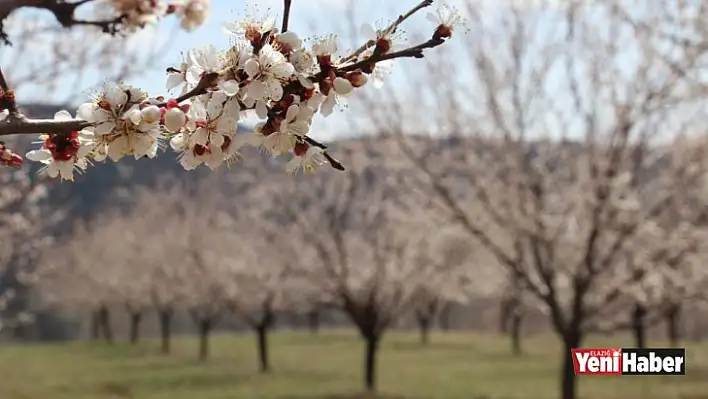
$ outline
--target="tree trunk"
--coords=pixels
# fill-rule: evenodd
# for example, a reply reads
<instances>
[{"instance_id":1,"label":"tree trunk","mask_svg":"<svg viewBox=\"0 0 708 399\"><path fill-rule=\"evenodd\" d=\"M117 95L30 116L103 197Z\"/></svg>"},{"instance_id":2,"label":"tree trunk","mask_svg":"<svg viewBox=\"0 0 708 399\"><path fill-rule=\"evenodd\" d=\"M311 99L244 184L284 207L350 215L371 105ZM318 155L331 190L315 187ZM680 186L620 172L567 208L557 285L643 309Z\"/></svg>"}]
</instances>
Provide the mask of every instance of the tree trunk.
<instances>
[{"instance_id":1,"label":"tree trunk","mask_svg":"<svg viewBox=\"0 0 708 399\"><path fill-rule=\"evenodd\" d=\"M509 303L507 299L501 299L500 304L499 320L498 329L500 334L507 334L509 331L508 325L509 326L510 315L509 310Z\"/></svg>"},{"instance_id":2,"label":"tree trunk","mask_svg":"<svg viewBox=\"0 0 708 399\"><path fill-rule=\"evenodd\" d=\"M641 304L637 303L633 310L631 326L632 332L634 339L635 343L635 347L640 348L646 348L646 330L645 319L647 312L646 307Z\"/></svg>"},{"instance_id":3,"label":"tree trunk","mask_svg":"<svg viewBox=\"0 0 708 399\"><path fill-rule=\"evenodd\" d=\"M512 352L515 356L519 356L523 353L521 345L522 325L522 315L518 311L511 314L510 321L511 326L510 335L512 343Z\"/></svg>"},{"instance_id":4,"label":"tree trunk","mask_svg":"<svg viewBox=\"0 0 708 399\"><path fill-rule=\"evenodd\" d=\"M667 331L667 337L669 341L671 347L678 347L681 336L680 338L680 322L681 310L680 305L675 305L670 308L666 315Z\"/></svg>"},{"instance_id":5,"label":"tree trunk","mask_svg":"<svg viewBox=\"0 0 708 399\"><path fill-rule=\"evenodd\" d=\"M419 325L421 345L426 346L431 342L429 337L432 319L429 317L418 315L417 319Z\"/></svg>"},{"instance_id":6,"label":"tree trunk","mask_svg":"<svg viewBox=\"0 0 708 399\"><path fill-rule=\"evenodd\" d=\"M160 328L161 344L161 352L164 354L169 354L170 352L171 321L173 313L172 309L166 308L158 311L158 315Z\"/></svg>"},{"instance_id":7,"label":"tree trunk","mask_svg":"<svg viewBox=\"0 0 708 399\"><path fill-rule=\"evenodd\" d=\"M199 334L199 359L203 361L207 360L209 356L209 335L212 327L210 319L201 319L198 324Z\"/></svg>"},{"instance_id":8,"label":"tree trunk","mask_svg":"<svg viewBox=\"0 0 708 399\"><path fill-rule=\"evenodd\" d=\"M577 383L574 368L573 357L570 349L578 348L581 343L581 336L579 332L575 331L564 334L563 338L564 342L564 347L562 371L561 382L561 399L576 399L577 393Z\"/></svg>"},{"instance_id":9,"label":"tree trunk","mask_svg":"<svg viewBox=\"0 0 708 399\"><path fill-rule=\"evenodd\" d=\"M366 343L365 368L365 386L367 391L371 393L376 392L376 371L377 359L380 337L375 334L369 334L365 337Z\"/></svg>"},{"instance_id":10,"label":"tree trunk","mask_svg":"<svg viewBox=\"0 0 708 399\"><path fill-rule=\"evenodd\" d=\"M441 330L445 331L449 331L450 329L450 321L451 305L449 304L445 304L440 311L438 319L439 325Z\"/></svg>"},{"instance_id":11,"label":"tree trunk","mask_svg":"<svg viewBox=\"0 0 708 399\"><path fill-rule=\"evenodd\" d=\"M690 325L690 331L689 335L692 342L701 342L703 339L705 331L705 326L701 318L692 318ZM691 309L691 312L695 312L697 310Z\"/></svg>"},{"instance_id":12,"label":"tree trunk","mask_svg":"<svg viewBox=\"0 0 708 399\"><path fill-rule=\"evenodd\" d=\"M109 343L113 343L113 334L111 322L110 317L110 311L106 306L102 306L98 312L99 323L104 339Z\"/></svg>"},{"instance_id":13,"label":"tree trunk","mask_svg":"<svg viewBox=\"0 0 708 399\"><path fill-rule=\"evenodd\" d=\"M136 344L139 340L140 329L140 325L142 320L142 313L134 311L130 313L130 344Z\"/></svg>"},{"instance_id":14,"label":"tree trunk","mask_svg":"<svg viewBox=\"0 0 708 399\"><path fill-rule=\"evenodd\" d=\"M260 372L264 373L268 373L270 370L270 366L268 352L268 326L264 325L259 325L256 329L258 345L259 362L260 368Z\"/></svg>"},{"instance_id":15,"label":"tree trunk","mask_svg":"<svg viewBox=\"0 0 708 399\"><path fill-rule=\"evenodd\" d=\"M320 322L319 317L319 313L318 309L314 309L310 311L307 313L308 323L310 333L315 334L319 333L319 326Z\"/></svg>"},{"instance_id":16,"label":"tree trunk","mask_svg":"<svg viewBox=\"0 0 708 399\"><path fill-rule=\"evenodd\" d=\"M90 329L91 339L94 340L98 340L100 337L101 328L100 323L99 311L94 309L91 313L90 318Z\"/></svg>"}]
</instances>

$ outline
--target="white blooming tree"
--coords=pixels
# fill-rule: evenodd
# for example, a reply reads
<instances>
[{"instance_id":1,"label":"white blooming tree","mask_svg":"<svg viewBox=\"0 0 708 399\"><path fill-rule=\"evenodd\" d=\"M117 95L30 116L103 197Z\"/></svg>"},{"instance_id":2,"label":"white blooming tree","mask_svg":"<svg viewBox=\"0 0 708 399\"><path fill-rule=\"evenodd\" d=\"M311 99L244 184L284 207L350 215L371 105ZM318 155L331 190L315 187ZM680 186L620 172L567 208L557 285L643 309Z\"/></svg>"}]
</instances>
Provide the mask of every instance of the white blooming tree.
<instances>
[{"instance_id":1,"label":"white blooming tree","mask_svg":"<svg viewBox=\"0 0 708 399\"><path fill-rule=\"evenodd\" d=\"M151 217L146 218L142 211L147 208L139 207L140 212L134 213L134 225L141 226L140 231L144 242L150 242L144 246L141 261L145 273L149 275L148 280L150 284L149 291L149 299L156 313L160 332L161 350L164 355L170 353L171 332L174 316L186 295L182 288L187 281L187 271L189 266L184 264L183 254L180 247L172 242L173 229L184 227L174 222L167 222L171 208L162 207L160 202L149 201L150 206L157 208Z\"/></svg>"},{"instance_id":2,"label":"white blooming tree","mask_svg":"<svg viewBox=\"0 0 708 399\"><path fill-rule=\"evenodd\" d=\"M273 208L283 213L283 220L292 222L300 233L294 236L304 240L299 245L302 256L312 260L295 266L299 268L297 274L321 289L330 304L345 313L356 327L365 344L364 359L364 384L368 391L376 391L377 358L384 333L399 319L414 310L421 296L417 293L423 282L431 279L435 272L431 267L422 267L413 261L414 247L412 232L421 232L420 225L406 222L406 216L397 208L395 187L387 182L379 182L374 186L368 186L367 179L380 164L351 169L346 175L326 178L322 176L297 182L298 192L272 193L270 197L274 202Z\"/></svg>"},{"instance_id":3,"label":"white blooming tree","mask_svg":"<svg viewBox=\"0 0 708 399\"><path fill-rule=\"evenodd\" d=\"M470 10L478 30L459 63L430 66L449 70L451 74L470 73L468 89L444 84L420 90L415 96L435 98L434 103L450 109L444 120L436 121L434 134L441 140L401 140L402 147L425 177L423 185L473 239L488 248L510 273L515 273L545 311L564 348L560 396L569 399L578 396L570 348L581 346L587 334L602 328L607 314L629 302L628 288L650 285L658 265L667 259L631 266L626 260L626 253L637 254L636 240L649 224L660 224L671 207L675 193L683 186L696 184L705 176L705 146L685 148L674 158L678 165L671 174L661 172L659 138L670 143L682 135L704 131L704 122L699 118L706 92L705 75L700 72L706 61L705 46L695 46L688 42L666 42L662 32L673 30L691 37L704 33L705 9L694 3L666 1L659 7L631 11L632 16L644 23L640 26L628 22L620 3L597 1L524 11L512 5L489 17L478 10ZM381 130L400 130L399 118L390 118ZM632 62L622 55L632 52Z\"/></svg>"},{"instance_id":4,"label":"white blooming tree","mask_svg":"<svg viewBox=\"0 0 708 399\"><path fill-rule=\"evenodd\" d=\"M143 231L143 215L134 215L109 214L101 218L94 220L90 228L85 230L79 230L78 234L69 239L73 241L79 239L91 246L91 250L84 251L78 246L69 245L72 263L83 265L81 276L70 270L66 271L69 276L73 275L75 285L81 284L81 279L88 278L97 296L107 296L107 305L113 308L124 309L128 317L128 341L136 345L140 336L140 329L144 314L152 307L151 294L152 282L150 273L151 265L146 264L146 254L156 242L142 238ZM50 255L66 245L62 243L47 251ZM52 265L51 255L42 261ZM106 326L101 326L105 333ZM99 309L102 313L105 309Z\"/></svg>"},{"instance_id":5,"label":"white blooming tree","mask_svg":"<svg viewBox=\"0 0 708 399\"><path fill-rule=\"evenodd\" d=\"M118 307L123 307L131 301L125 301L133 283L129 276L117 270L127 265L126 255L130 252L115 244L124 240L132 232L113 229L114 224L121 224L121 219L115 215L106 215L96 220L91 226L80 225L75 227L72 235L63 241L59 241L44 249L38 262L39 266L36 275L36 288L49 306L67 306L83 311L90 310L90 320L91 338L96 339L102 336L107 342L112 342L115 337L112 322L112 310ZM140 285L140 279L138 275L134 282Z\"/></svg>"},{"instance_id":6,"label":"white blooming tree","mask_svg":"<svg viewBox=\"0 0 708 399\"><path fill-rule=\"evenodd\" d=\"M185 248L182 234L191 234L191 228L201 228L198 224L191 226L187 215L193 218L194 203L187 196L183 187L166 180L160 182L157 188L143 189L139 190L134 197L133 210L118 217L112 223L104 223L101 228L112 230L115 237L121 237L119 241L113 240L110 244L116 255L105 261L111 269L121 269L106 274L118 274L123 277L120 292L131 318L130 338L131 342L137 341L139 325L145 312L153 309L156 313L161 341L161 350L164 355L170 353L170 346L172 322L176 312L188 296L190 284L188 272L191 265L189 261L190 257ZM207 199L202 196L202 202L207 204ZM183 216L175 219L175 213Z\"/></svg>"},{"instance_id":7,"label":"white blooming tree","mask_svg":"<svg viewBox=\"0 0 708 399\"><path fill-rule=\"evenodd\" d=\"M237 250L233 250L231 255L223 258L232 274L232 283L228 292L230 309L256 333L258 353L259 370L265 374L271 370L269 354L268 335L276 322L277 313L281 311L297 311L307 307L313 285L296 272L301 259L299 255L298 241L290 239L292 234L283 234L282 227L272 225L265 219L242 218L238 222L238 228L228 235L232 241L242 243Z\"/></svg>"},{"instance_id":8,"label":"white blooming tree","mask_svg":"<svg viewBox=\"0 0 708 399\"><path fill-rule=\"evenodd\" d=\"M705 192L705 180L701 179L691 184L681 185L674 188L671 201L662 217L645 225L636 240L634 253L627 253L627 261L642 265L653 265L651 279L642 287L630 287L629 293L634 302L628 323L631 327L637 348L646 345L646 330L649 326L665 321L667 337L672 346L679 346L681 316L684 306L691 302L696 302L705 287L705 273L701 272L702 256L706 249L706 222L708 214ZM690 148L706 148L705 140L701 139L686 138L672 144L663 155L663 173L672 178L680 179L684 167L682 159Z\"/></svg>"},{"instance_id":9,"label":"white blooming tree","mask_svg":"<svg viewBox=\"0 0 708 399\"><path fill-rule=\"evenodd\" d=\"M434 321L445 304L456 303L465 304L474 290L474 282L490 286L494 285L492 280L482 277L484 273L478 273L474 277L470 272L474 269L468 265L474 261L468 240L464 240L456 229L433 228L425 230L427 234L418 237L412 257L409 261L419 268L431 270L430 278L421 283L416 295L418 296L413 312L421 334L421 344L426 346L429 342L429 333Z\"/></svg>"},{"instance_id":10,"label":"white blooming tree","mask_svg":"<svg viewBox=\"0 0 708 399\"><path fill-rule=\"evenodd\" d=\"M38 201L42 199L44 193L43 186L37 181L31 181L25 173L1 173L0 179L3 189L0 193L0 222L2 247L0 251L0 330L17 325L24 320L29 321L29 315L25 315L22 304L17 303L19 292L32 282L32 270L28 267L38 251L46 241L46 237L41 234L41 230L50 224L50 218L44 220ZM14 156L5 151L5 145L0 142L0 153L8 157Z\"/></svg>"},{"instance_id":11,"label":"white blooming tree","mask_svg":"<svg viewBox=\"0 0 708 399\"><path fill-rule=\"evenodd\" d=\"M341 97L366 84L379 62L405 57L422 58L424 50L439 46L452 36L453 29L463 21L457 12L443 3L437 14L430 17L436 21L429 40L392 52L391 39L400 35L398 26L415 13L431 5L433 0L424 0L383 29L374 32L373 38L350 54L340 53L335 35L326 35L313 41L311 48L304 47L304 41L287 28L292 0L285 0L281 29L276 28L274 19L266 16L223 24L225 31L234 37L233 45L223 52L210 45L187 52L183 64L168 69L168 88L182 88L178 97L153 96L127 84L105 84L92 100L80 106L76 118L66 111L58 112L54 120L31 120L18 111L18 101L11 85L0 71L0 107L6 116L0 125L0 135L21 134L40 134L42 148L28 152L27 159L43 163L49 176L72 181L74 170L86 170L92 163L108 159L117 161L125 156L155 158L164 142L179 154L180 164L189 171L203 164L212 169L239 158L239 149L246 145L261 147L276 155L289 153L294 157L287 168L293 172L299 169L308 170L327 163L340 170L344 167L325 151L326 147L308 136L312 120L318 112L325 116L330 114ZM181 17L186 30L202 22L208 7L206 1L179 1L115 0L96 1L95 8L108 11L107 17L97 20L78 19L75 10L89 0L63 1L16 1L3 3L0 17L19 7L36 7L52 12L61 26L86 25L98 26L108 33L131 32L170 13ZM261 120L253 134L236 136L237 123L247 110L253 110ZM22 158L13 156L6 164L18 166Z\"/></svg>"},{"instance_id":12,"label":"white blooming tree","mask_svg":"<svg viewBox=\"0 0 708 399\"><path fill-rule=\"evenodd\" d=\"M187 310L195 325L199 338L199 360L206 360L209 356L209 343L210 335L228 310L229 294L235 281L230 278L232 274L224 259L232 250L233 241L228 240L234 236L230 234L232 227L232 220L220 210L217 197L202 197L199 202L178 196L171 198L167 193L156 193L153 198L165 200L158 203L174 215L171 222L163 221L164 230L169 232L169 247L172 254L168 257L175 263L163 266L177 269L170 272L170 279L164 283L179 283L161 288L172 291L173 299L178 298L182 308Z\"/></svg>"}]
</instances>

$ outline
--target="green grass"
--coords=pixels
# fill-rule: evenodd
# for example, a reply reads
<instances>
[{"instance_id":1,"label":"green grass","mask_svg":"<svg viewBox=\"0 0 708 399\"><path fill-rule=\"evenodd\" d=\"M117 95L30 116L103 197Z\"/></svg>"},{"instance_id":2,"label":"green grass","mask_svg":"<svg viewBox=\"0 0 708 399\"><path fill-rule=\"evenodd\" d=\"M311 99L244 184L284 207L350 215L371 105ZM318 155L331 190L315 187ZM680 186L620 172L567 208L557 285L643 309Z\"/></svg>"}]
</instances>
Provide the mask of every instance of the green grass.
<instances>
[{"instance_id":1,"label":"green grass","mask_svg":"<svg viewBox=\"0 0 708 399\"><path fill-rule=\"evenodd\" d=\"M174 340L172 356L159 355L157 341L146 341L135 347L120 342L110 346L99 343L80 343L0 348L0 399L326 399L343 398L361 389L363 346L352 332L323 332L318 336L302 333L277 333L272 336L271 344L273 371L271 375L260 375L256 370L254 338L250 335L215 337L212 342L212 358L204 364L196 360L196 342L191 339ZM391 333L386 338L380 354L379 384L381 392L392 398L464 399L521 398L557 398L559 351L558 344L552 336L527 339L524 343L527 353L522 359L511 356L506 338L469 333L433 334L430 347L421 348L414 333ZM670 377L580 377L580 394L582 398L601 399L708 399L708 346L687 346L687 375ZM599 339L588 344L600 346L629 346L626 340Z\"/></svg>"}]
</instances>

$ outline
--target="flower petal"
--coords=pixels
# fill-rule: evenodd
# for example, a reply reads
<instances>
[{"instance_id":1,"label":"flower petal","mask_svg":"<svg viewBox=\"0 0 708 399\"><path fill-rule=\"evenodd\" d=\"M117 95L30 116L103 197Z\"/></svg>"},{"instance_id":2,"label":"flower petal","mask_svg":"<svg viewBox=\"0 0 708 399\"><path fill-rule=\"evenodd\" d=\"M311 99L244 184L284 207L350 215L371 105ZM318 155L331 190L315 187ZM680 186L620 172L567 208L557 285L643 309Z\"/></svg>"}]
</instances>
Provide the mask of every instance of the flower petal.
<instances>
[{"instance_id":1,"label":"flower petal","mask_svg":"<svg viewBox=\"0 0 708 399\"><path fill-rule=\"evenodd\" d=\"M56 164L59 172L60 177L65 180L72 181L74 180L74 166L73 162L67 162L55 162L52 164Z\"/></svg>"},{"instance_id":2,"label":"flower petal","mask_svg":"<svg viewBox=\"0 0 708 399\"><path fill-rule=\"evenodd\" d=\"M111 143L108 147L107 155L111 160L116 161L120 160L124 156L128 149L128 141L126 136L120 136Z\"/></svg>"},{"instance_id":3,"label":"flower petal","mask_svg":"<svg viewBox=\"0 0 708 399\"><path fill-rule=\"evenodd\" d=\"M77 113L77 117L92 123L96 121L96 111L98 110L98 106L93 103L85 103L78 107Z\"/></svg>"},{"instance_id":4,"label":"flower petal","mask_svg":"<svg viewBox=\"0 0 708 399\"><path fill-rule=\"evenodd\" d=\"M207 144L210 135L208 130L205 128L198 128L190 137L190 142L194 144L205 145Z\"/></svg>"},{"instance_id":5,"label":"flower petal","mask_svg":"<svg viewBox=\"0 0 708 399\"><path fill-rule=\"evenodd\" d=\"M360 29L360 33L366 41L367 40L376 40L377 38L377 34L376 30L368 23L363 25Z\"/></svg>"},{"instance_id":6,"label":"flower petal","mask_svg":"<svg viewBox=\"0 0 708 399\"><path fill-rule=\"evenodd\" d=\"M96 126L95 131L96 134L101 135L108 134L112 132L116 125L114 121L106 121Z\"/></svg>"},{"instance_id":7,"label":"flower petal","mask_svg":"<svg viewBox=\"0 0 708 399\"><path fill-rule=\"evenodd\" d=\"M49 163L46 169L47 175L52 178L55 178L59 176L59 169L57 163L58 162L53 162Z\"/></svg>"},{"instance_id":8,"label":"flower petal","mask_svg":"<svg viewBox=\"0 0 708 399\"><path fill-rule=\"evenodd\" d=\"M168 91L173 89L181 84L185 82L185 75L181 73L170 73L167 79L166 88Z\"/></svg>"},{"instance_id":9,"label":"flower petal","mask_svg":"<svg viewBox=\"0 0 708 399\"><path fill-rule=\"evenodd\" d=\"M65 110L61 110L56 113L55 112L54 119L59 121L66 120L72 120L73 118L69 112Z\"/></svg>"},{"instance_id":10,"label":"flower petal","mask_svg":"<svg viewBox=\"0 0 708 399\"><path fill-rule=\"evenodd\" d=\"M221 82L219 86L224 92L227 96L233 96L237 95L240 90L240 86L238 82L234 80L226 80L228 81Z\"/></svg>"},{"instance_id":11,"label":"flower petal","mask_svg":"<svg viewBox=\"0 0 708 399\"><path fill-rule=\"evenodd\" d=\"M126 103L128 99L127 93L123 89L119 87L113 87L106 92L105 95L106 100L114 107L122 105Z\"/></svg>"},{"instance_id":12,"label":"flower petal","mask_svg":"<svg viewBox=\"0 0 708 399\"><path fill-rule=\"evenodd\" d=\"M244 63L244 69L247 74L251 79L258 75L260 72L260 66L259 62L255 59L251 58Z\"/></svg>"},{"instance_id":13,"label":"flower petal","mask_svg":"<svg viewBox=\"0 0 708 399\"><path fill-rule=\"evenodd\" d=\"M48 160L52 158L51 152L47 150L43 149L39 149L41 150L34 150L30 151L25 155L27 159L32 160L30 161L40 162Z\"/></svg>"},{"instance_id":14,"label":"flower petal","mask_svg":"<svg viewBox=\"0 0 708 399\"><path fill-rule=\"evenodd\" d=\"M181 133L174 136L170 139L170 145L173 149L175 151L179 152L183 151L185 143L185 135Z\"/></svg>"},{"instance_id":15,"label":"flower petal","mask_svg":"<svg viewBox=\"0 0 708 399\"><path fill-rule=\"evenodd\" d=\"M266 104L263 100L258 100L260 101L257 101L255 109L256 113L259 118L264 119L267 117L268 111Z\"/></svg>"}]
</instances>

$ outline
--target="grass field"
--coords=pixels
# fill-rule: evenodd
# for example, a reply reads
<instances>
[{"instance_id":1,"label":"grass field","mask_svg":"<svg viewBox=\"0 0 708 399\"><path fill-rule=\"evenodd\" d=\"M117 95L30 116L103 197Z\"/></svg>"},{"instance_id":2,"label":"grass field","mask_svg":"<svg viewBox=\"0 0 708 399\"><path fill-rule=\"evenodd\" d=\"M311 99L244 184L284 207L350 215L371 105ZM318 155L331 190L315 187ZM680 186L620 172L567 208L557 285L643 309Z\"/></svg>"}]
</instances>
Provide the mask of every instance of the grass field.
<instances>
[{"instance_id":1,"label":"grass field","mask_svg":"<svg viewBox=\"0 0 708 399\"><path fill-rule=\"evenodd\" d=\"M157 342L145 341L134 348L127 344L75 343L70 344L0 348L0 399L7 399L267 399L312 399L347 398L361 387L363 346L355 335L348 332L323 332L316 336L305 333L278 333L273 335L271 348L273 372L269 375L257 374L254 338L248 335L215 337L212 342L212 358L204 364L196 360L196 342L191 339L174 340L172 356L159 355ZM525 340L527 355L517 359L509 354L508 343L504 338L468 333L433 334L431 346L421 348L414 333L391 333L386 338L381 351L379 375L380 391L394 398L448 399L557 398L559 348L552 336ZM584 377L580 379L580 397L594 399L651 399L708 399L708 346L687 346L687 375L682 377ZM603 346L619 346L629 343L616 340L596 340L588 344Z\"/></svg>"}]
</instances>

